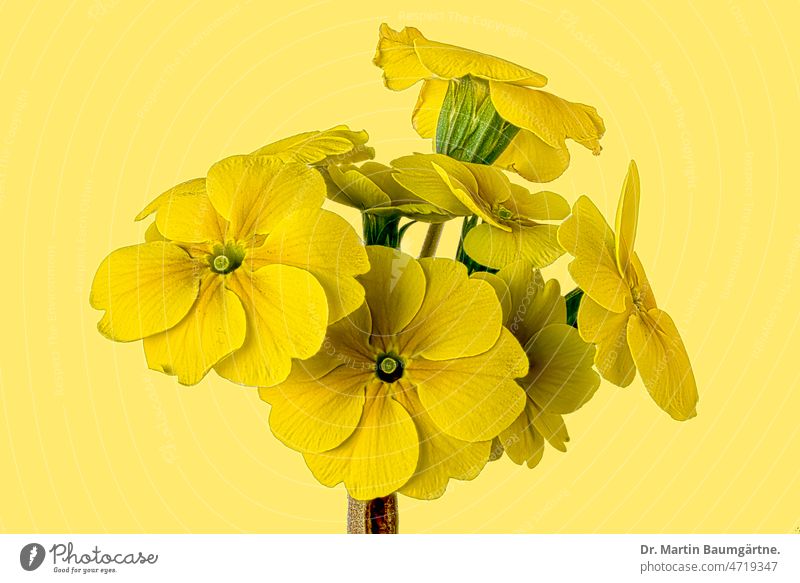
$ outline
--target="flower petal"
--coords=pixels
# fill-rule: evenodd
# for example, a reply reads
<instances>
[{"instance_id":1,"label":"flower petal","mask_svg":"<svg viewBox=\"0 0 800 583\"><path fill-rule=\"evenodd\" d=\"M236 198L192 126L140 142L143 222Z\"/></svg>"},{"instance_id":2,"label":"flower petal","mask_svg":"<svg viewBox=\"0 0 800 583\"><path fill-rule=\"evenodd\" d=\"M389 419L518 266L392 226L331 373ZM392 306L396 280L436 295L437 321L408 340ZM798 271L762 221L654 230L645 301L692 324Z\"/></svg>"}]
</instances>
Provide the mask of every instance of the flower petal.
<instances>
[{"instance_id":1,"label":"flower petal","mask_svg":"<svg viewBox=\"0 0 800 583\"><path fill-rule=\"evenodd\" d=\"M552 147L530 131L521 129L493 164L495 166L515 172L531 182L541 183L551 181L559 177L569 167L570 155L566 147Z\"/></svg>"},{"instance_id":2,"label":"flower petal","mask_svg":"<svg viewBox=\"0 0 800 583\"><path fill-rule=\"evenodd\" d=\"M412 125L419 135L423 138L435 138L440 113L448 88L448 81L436 79L428 79L423 82L412 116Z\"/></svg>"},{"instance_id":3,"label":"flower petal","mask_svg":"<svg viewBox=\"0 0 800 583\"><path fill-rule=\"evenodd\" d=\"M413 44L420 61L425 68L438 77L444 79L457 79L468 75L484 79L524 86L543 87L548 83L546 77L529 69L499 58L461 47L426 39L421 36L413 39Z\"/></svg>"},{"instance_id":4,"label":"flower petal","mask_svg":"<svg viewBox=\"0 0 800 583\"><path fill-rule=\"evenodd\" d=\"M318 480L329 487L343 481L352 498L366 500L389 495L401 487L413 474L418 462L419 440L415 426L408 412L398 402L386 395L381 384L375 383L367 391L367 397L360 423L351 436L336 448L322 453L304 453L307 465Z\"/></svg>"},{"instance_id":5,"label":"flower petal","mask_svg":"<svg viewBox=\"0 0 800 583\"><path fill-rule=\"evenodd\" d=\"M151 369L171 375L176 375L180 384L191 385L198 383L217 362L242 346L245 338L246 322L244 310L238 297L224 287L222 277L215 274L208 274L202 283L198 299L185 317L175 326L161 333L144 338L143 343L148 365Z\"/></svg>"},{"instance_id":6,"label":"flower petal","mask_svg":"<svg viewBox=\"0 0 800 583\"><path fill-rule=\"evenodd\" d=\"M464 240L464 249L471 258L483 265L496 269L500 269L512 262L522 259L532 262L536 267L544 267L551 264L565 252L559 244L557 236L559 226L547 224L536 224L532 226L523 226L513 225L510 232L495 228L491 225L483 223L470 230Z\"/></svg>"},{"instance_id":7,"label":"flower petal","mask_svg":"<svg viewBox=\"0 0 800 583\"><path fill-rule=\"evenodd\" d=\"M401 31L395 31L386 24L382 23L379 29L379 40L373 60L374 64L382 69L384 82L387 88L397 91L410 87L422 79L432 75L422 64L414 49L414 40L424 38L420 31L413 27L406 27Z\"/></svg>"},{"instance_id":8,"label":"flower petal","mask_svg":"<svg viewBox=\"0 0 800 583\"><path fill-rule=\"evenodd\" d=\"M544 449L544 438L535 428L533 420L538 413L533 404L528 400L524 409L512 424L499 435L503 447L511 460L518 465L526 463L529 468L535 467L542 460Z\"/></svg>"},{"instance_id":9,"label":"flower petal","mask_svg":"<svg viewBox=\"0 0 800 583\"><path fill-rule=\"evenodd\" d=\"M273 434L286 445L298 451L316 453L335 448L352 435L359 423L364 408L366 387L374 377L371 371L355 368L342 364L320 379L312 379L295 363L295 368L285 381L274 387L258 389L261 399L271 404L269 423Z\"/></svg>"},{"instance_id":10,"label":"flower petal","mask_svg":"<svg viewBox=\"0 0 800 583\"><path fill-rule=\"evenodd\" d=\"M394 176L395 181L419 198L447 211L455 216L467 216L473 214L471 210L460 201L453 189L471 193L477 192L477 184L473 175L460 162L440 154L415 154L396 159L391 162L392 166L399 171ZM449 178L449 182L443 180L441 173L435 169L434 162Z\"/></svg>"},{"instance_id":11,"label":"flower petal","mask_svg":"<svg viewBox=\"0 0 800 583\"><path fill-rule=\"evenodd\" d=\"M661 409L677 420L686 420L696 416L696 405L698 401L698 393L692 369L684 344L672 319L666 312L658 309L652 309L645 313L634 312L628 322L627 329L628 344L639 372L651 396Z\"/></svg>"},{"instance_id":12,"label":"flower petal","mask_svg":"<svg viewBox=\"0 0 800 583\"><path fill-rule=\"evenodd\" d=\"M274 263L249 274L240 268L229 276L227 285L242 299L247 317L247 334L242 347L216 365L215 370L222 376L234 382L251 386L271 386L286 379L290 371L292 358L308 359L318 351L324 339L328 318L328 310L326 296L320 284L310 273L294 267Z\"/></svg>"},{"instance_id":13,"label":"flower petal","mask_svg":"<svg viewBox=\"0 0 800 583\"><path fill-rule=\"evenodd\" d=\"M467 277L466 268L460 263L446 258L425 258L418 261L425 274L427 285L424 300L414 318L403 330L398 339L401 354L433 360L442 360L474 356L486 352L496 343L502 324L502 309L492 288L484 282Z\"/></svg>"},{"instance_id":14,"label":"flower petal","mask_svg":"<svg viewBox=\"0 0 800 583\"><path fill-rule=\"evenodd\" d=\"M631 160L623 186L617 210L615 225L615 242L616 260L620 273L627 274L631 258L634 252L634 246L638 219L640 192L640 184L638 170L635 162Z\"/></svg>"},{"instance_id":15,"label":"flower petal","mask_svg":"<svg viewBox=\"0 0 800 583\"><path fill-rule=\"evenodd\" d=\"M550 191L540 191L532 194L525 188L519 185L511 184L511 198L505 202L505 206L514 213L526 219L539 220L562 220L570 214L570 205L561 195Z\"/></svg>"},{"instance_id":16,"label":"flower petal","mask_svg":"<svg viewBox=\"0 0 800 583\"><path fill-rule=\"evenodd\" d=\"M566 320L566 304L557 280L549 280L545 283L538 270L532 270L530 262L520 261L508 266L502 270L498 274L507 284L511 291L512 299L512 306L510 318L506 322L506 326L523 346L542 329L552 324L564 324Z\"/></svg>"},{"instance_id":17,"label":"flower petal","mask_svg":"<svg viewBox=\"0 0 800 583\"><path fill-rule=\"evenodd\" d=\"M397 392L395 398L411 415L416 427L419 438L419 456L417 466L413 476L399 490L401 494L420 499L434 499L444 495L449 479L468 480L474 479L481 471L489 459L491 441L483 441L472 443L460 440L446 434L437 426L426 412L415 390Z\"/></svg>"},{"instance_id":18,"label":"flower petal","mask_svg":"<svg viewBox=\"0 0 800 583\"><path fill-rule=\"evenodd\" d=\"M189 243L199 243L213 241L224 241L227 228L227 221L217 213L206 192L205 178L188 181L170 189L159 196L137 215L136 220L140 220L155 212L157 229L166 239Z\"/></svg>"},{"instance_id":19,"label":"flower petal","mask_svg":"<svg viewBox=\"0 0 800 583\"><path fill-rule=\"evenodd\" d=\"M262 246L251 250L246 259L255 270L266 264L277 263L297 267L310 272L318 281L324 290L328 300L330 322L337 321L357 308L365 300L362 286L356 281L355 276L367 272L370 268L366 252L357 234L349 223L334 213L326 210L318 210L312 212L295 214L280 223L267 237Z\"/></svg>"},{"instance_id":20,"label":"flower petal","mask_svg":"<svg viewBox=\"0 0 800 583\"><path fill-rule=\"evenodd\" d=\"M504 119L514 125L532 132L552 148L565 148L565 139L569 138L583 145L598 155L602 149L599 142L605 131L604 123L594 107L567 101L547 92L504 83L492 82L490 84L490 97L499 115Z\"/></svg>"},{"instance_id":21,"label":"flower petal","mask_svg":"<svg viewBox=\"0 0 800 583\"><path fill-rule=\"evenodd\" d=\"M600 383L600 376L592 370L595 351L594 346L583 341L577 330L566 324L552 324L543 328L524 347L530 363L530 373L519 382L539 408L548 413L564 414L575 411L585 404L594 394Z\"/></svg>"},{"instance_id":22,"label":"flower petal","mask_svg":"<svg viewBox=\"0 0 800 583\"><path fill-rule=\"evenodd\" d=\"M340 203L362 211L390 204L391 199L378 185L357 168L353 167L340 167L331 163L327 169L331 181L336 188L334 192L329 191L329 198Z\"/></svg>"},{"instance_id":23,"label":"flower petal","mask_svg":"<svg viewBox=\"0 0 800 583\"><path fill-rule=\"evenodd\" d=\"M549 413L541 410L534 404L533 409L536 413L532 418L534 427L552 447L562 452L566 452L566 443L570 440L562 415Z\"/></svg>"},{"instance_id":24,"label":"flower petal","mask_svg":"<svg viewBox=\"0 0 800 583\"><path fill-rule=\"evenodd\" d=\"M416 385L421 402L436 425L450 435L466 441L484 441L494 437L511 424L523 409L526 398L524 392L514 379L524 376L528 369L527 359L519 344L507 330L501 329L500 337L490 350L477 356L441 361L415 359L407 365L409 380Z\"/></svg>"},{"instance_id":25,"label":"flower petal","mask_svg":"<svg viewBox=\"0 0 800 583\"><path fill-rule=\"evenodd\" d=\"M132 341L161 332L177 324L185 316L197 299L200 283L200 266L183 249L169 242L155 241L114 250L103 260L93 280L90 296L90 305L106 312L98 324L98 329L104 336L117 341Z\"/></svg>"},{"instance_id":26,"label":"flower petal","mask_svg":"<svg viewBox=\"0 0 800 583\"><path fill-rule=\"evenodd\" d=\"M298 163L286 163L275 157L232 156L217 163L209 170L206 184L209 198L218 212L232 223L228 238L247 239L256 234L266 234L273 230L284 218L297 211L313 211L320 208L325 199L326 187L323 179L317 171Z\"/></svg>"},{"instance_id":27,"label":"flower petal","mask_svg":"<svg viewBox=\"0 0 800 583\"><path fill-rule=\"evenodd\" d=\"M627 300L631 298L629 286L621 275L616 263L614 235L600 212L590 199L582 195L574 205L572 214L561 225L558 232L558 240L565 250L576 258L568 266L570 274L581 289L590 297L606 309L616 312L624 312Z\"/></svg>"},{"instance_id":28,"label":"flower petal","mask_svg":"<svg viewBox=\"0 0 800 583\"><path fill-rule=\"evenodd\" d=\"M345 125L338 125L327 130L306 132L280 140L262 147L252 153L253 156L273 156L284 162L297 162L308 165L321 163L329 158L335 158L339 163L360 161L374 157L374 151L370 148L365 146L369 137L366 131L352 131Z\"/></svg>"},{"instance_id":29,"label":"flower petal","mask_svg":"<svg viewBox=\"0 0 800 583\"><path fill-rule=\"evenodd\" d=\"M508 322L511 316L513 307L512 302L511 293L505 282L499 277L491 272L479 271L470 275L470 278L482 280L487 282L493 287L502 308L502 320L504 324Z\"/></svg>"},{"instance_id":30,"label":"flower petal","mask_svg":"<svg viewBox=\"0 0 800 583\"><path fill-rule=\"evenodd\" d=\"M387 341L406 326L414 318L422 304L426 285L425 274L417 261L410 256L397 250L381 246L369 246L366 248L371 267L368 273L361 275L358 279L364 287L366 300L372 316L372 333L379 341L383 339Z\"/></svg>"},{"instance_id":31,"label":"flower petal","mask_svg":"<svg viewBox=\"0 0 800 583\"><path fill-rule=\"evenodd\" d=\"M581 337L586 341L596 344L595 364L598 370L605 379L620 387L625 387L630 384L635 376L636 369L627 340L627 328L632 309L629 301L626 302L627 308L624 312L618 313L607 310L585 294L581 301L578 313L578 326Z\"/></svg>"}]
</instances>

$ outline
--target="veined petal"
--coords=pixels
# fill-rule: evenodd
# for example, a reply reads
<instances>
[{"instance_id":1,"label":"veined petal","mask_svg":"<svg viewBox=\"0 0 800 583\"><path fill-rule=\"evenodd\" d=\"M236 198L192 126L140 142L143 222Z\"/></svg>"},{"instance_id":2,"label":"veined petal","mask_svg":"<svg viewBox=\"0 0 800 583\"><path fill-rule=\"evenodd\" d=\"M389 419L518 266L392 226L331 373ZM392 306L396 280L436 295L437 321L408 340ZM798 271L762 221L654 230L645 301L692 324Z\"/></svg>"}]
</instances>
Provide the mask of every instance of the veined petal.
<instances>
[{"instance_id":1,"label":"veined petal","mask_svg":"<svg viewBox=\"0 0 800 583\"><path fill-rule=\"evenodd\" d=\"M488 202L481 197L481 193L477 188L473 191L469 191L464 188L462 183L449 174L442 166L435 162L432 165L434 170L438 173L442 181L447 185L454 197L470 211L469 214L473 214L478 216L484 221L501 230L510 231L510 228L499 222L492 216Z\"/></svg>"},{"instance_id":2,"label":"veined petal","mask_svg":"<svg viewBox=\"0 0 800 583\"><path fill-rule=\"evenodd\" d=\"M502 204L507 204L512 195L512 188L517 185L512 185L508 178L500 169L490 166L471 163L462 163L472 173L475 178L477 186L477 193L480 198L488 208L493 208L497 205ZM491 219L495 218L490 215Z\"/></svg>"},{"instance_id":3,"label":"veined petal","mask_svg":"<svg viewBox=\"0 0 800 583\"><path fill-rule=\"evenodd\" d=\"M416 427L419 441L419 457L415 473L399 490L401 494L420 499L434 499L444 495L449 479L470 480L477 476L488 461L492 441L483 441L472 443L460 440L448 435L439 428L425 411L414 389L396 393L395 398L410 414Z\"/></svg>"},{"instance_id":4,"label":"veined petal","mask_svg":"<svg viewBox=\"0 0 800 583\"><path fill-rule=\"evenodd\" d=\"M552 263L565 252L557 239L558 225L538 224L530 226L512 226L510 231L505 231L488 224L483 223L470 230L464 240L464 249L473 260L492 268L499 269L519 259L524 259L531 262L537 267L544 267Z\"/></svg>"},{"instance_id":5,"label":"veined petal","mask_svg":"<svg viewBox=\"0 0 800 583\"><path fill-rule=\"evenodd\" d=\"M630 262L626 277L632 293L638 294L639 303L646 311L657 307L653 291L642 265L635 251L630 258Z\"/></svg>"},{"instance_id":6,"label":"veined petal","mask_svg":"<svg viewBox=\"0 0 800 583\"><path fill-rule=\"evenodd\" d=\"M419 135L423 138L435 138L440 113L448 88L448 81L437 79L426 79L423 83L412 116L412 125Z\"/></svg>"},{"instance_id":7,"label":"veined petal","mask_svg":"<svg viewBox=\"0 0 800 583\"><path fill-rule=\"evenodd\" d=\"M549 413L538 408L534 403L532 410L536 412L532 418L534 427L552 447L562 452L566 452L566 444L569 440L569 436L562 416L558 414Z\"/></svg>"},{"instance_id":8,"label":"veined petal","mask_svg":"<svg viewBox=\"0 0 800 583\"><path fill-rule=\"evenodd\" d=\"M293 372L285 381L274 387L259 389L260 398L272 405L269 419L270 427L274 435L286 445L298 451L317 453L335 448L353 434L361 418L364 407L366 387L374 377L371 371L354 368L342 364L320 379L309 378L306 374Z\"/></svg>"},{"instance_id":9,"label":"veined petal","mask_svg":"<svg viewBox=\"0 0 800 583\"><path fill-rule=\"evenodd\" d=\"M395 31L386 24L382 23L379 29L379 40L373 60L374 64L382 69L384 82L387 88L397 91L410 87L420 80L432 75L422 64L414 49L414 40L424 38L419 30L413 27L406 27L401 31Z\"/></svg>"},{"instance_id":10,"label":"veined petal","mask_svg":"<svg viewBox=\"0 0 800 583\"><path fill-rule=\"evenodd\" d=\"M405 484L414 473L418 460L419 440L414 422L403 406L385 393L381 384L377 383L368 388L362 417L353 434L337 447L322 453L304 453L307 465L318 480L328 487L343 482L352 498L366 500L389 495Z\"/></svg>"},{"instance_id":11,"label":"veined petal","mask_svg":"<svg viewBox=\"0 0 800 583\"><path fill-rule=\"evenodd\" d=\"M374 151L370 148L365 146L369 137L366 131L352 131L345 125L338 125L326 130L305 132L291 137L285 138L262 147L252 153L253 156L270 156L275 157L284 162L297 162L308 165L320 163L334 156L339 163L360 161L374 157Z\"/></svg>"},{"instance_id":12,"label":"veined petal","mask_svg":"<svg viewBox=\"0 0 800 583\"><path fill-rule=\"evenodd\" d=\"M516 126L529 130L550 146L554 148L563 148L568 137L591 150L597 156L602 149L599 142L605 131L604 123L594 107L567 101L547 92L493 81L490 84L490 97L499 115L505 120Z\"/></svg>"},{"instance_id":13,"label":"veined petal","mask_svg":"<svg viewBox=\"0 0 800 583\"><path fill-rule=\"evenodd\" d=\"M429 360L443 360L474 356L485 352L495 345L502 326L502 309L492 288L484 282L468 278L466 268L460 263L446 258L424 258L418 261L425 274L427 285L424 300L414 318L400 333L398 340L400 353L412 356L420 356Z\"/></svg>"},{"instance_id":14,"label":"veined petal","mask_svg":"<svg viewBox=\"0 0 800 583\"><path fill-rule=\"evenodd\" d=\"M538 270L532 270L530 262L520 261L512 264L501 270L498 274L507 284L512 294L512 307L510 316L506 322L507 327L523 346L542 329L552 324L564 324L566 320L566 305L557 280L549 280L545 283Z\"/></svg>"},{"instance_id":15,"label":"veined petal","mask_svg":"<svg viewBox=\"0 0 800 583\"><path fill-rule=\"evenodd\" d=\"M566 324L551 324L542 329L524 347L529 359L530 369L528 375L519 382L525 388L528 395L543 412L561 414L574 412L586 403L594 394L600 383L600 377L592 369L595 352L594 346L583 341L577 330Z\"/></svg>"},{"instance_id":16,"label":"veined petal","mask_svg":"<svg viewBox=\"0 0 800 583\"><path fill-rule=\"evenodd\" d=\"M161 332L177 324L185 316L197 299L200 283L200 265L178 246L169 242L155 241L114 250L103 260L93 280L90 296L91 307L106 311L98 325L98 329L104 336L117 341L132 341Z\"/></svg>"},{"instance_id":17,"label":"veined petal","mask_svg":"<svg viewBox=\"0 0 800 583\"><path fill-rule=\"evenodd\" d=\"M163 332L144 338L144 348L148 364L151 369L171 375L176 375L180 384L191 385L198 383L219 360L241 347L245 339L246 321L244 310L238 297L232 292L226 289L221 276L209 272L201 285L198 299L188 313L178 324Z\"/></svg>"},{"instance_id":18,"label":"veined petal","mask_svg":"<svg viewBox=\"0 0 800 583\"><path fill-rule=\"evenodd\" d=\"M322 209L314 211L299 213L288 217L276 226L260 247L250 250L246 259L254 270L264 265L276 263L297 267L310 272L320 283L327 297L329 308L328 316L331 323L337 321L357 308L364 300L364 289L355 279L356 275L366 273L370 268L366 252L357 234L349 223L334 213Z\"/></svg>"},{"instance_id":19,"label":"veined petal","mask_svg":"<svg viewBox=\"0 0 800 583\"><path fill-rule=\"evenodd\" d=\"M325 199L326 187L323 179L317 171L298 163L286 163L274 157L234 156L218 162L209 170L206 183L209 197L216 211L231 222L229 238L244 240L258 234L267 234L292 213L298 211L312 212L320 208Z\"/></svg>"},{"instance_id":20,"label":"veined petal","mask_svg":"<svg viewBox=\"0 0 800 583\"><path fill-rule=\"evenodd\" d=\"M441 361L414 359L407 366L409 381L416 385L421 402L436 425L450 435L466 441L484 441L494 437L511 424L523 409L526 398L524 392L514 379L524 376L528 369L527 359L520 345L507 330L501 329L500 337L490 350L477 356Z\"/></svg>"},{"instance_id":21,"label":"veined petal","mask_svg":"<svg viewBox=\"0 0 800 583\"><path fill-rule=\"evenodd\" d=\"M696 416L696 405L698 401L698 395L695 379L685 347L678 331L671 317L664 310L652 309L645 313L634 312L627 323L627 337L633 359L651 396L658 406L676 420L686 420Z\"/></svg>"},{"instance_id":22,"label":"veined petal","mask_svg":"<svg viewBox=\"0 0 800 583\"><path fill-rule=\"evenodd\" d=\"M505 206L519 216L525 219L540 220L562 220L570 214L570 205L561 195L550 191L540 191L532 194L525 188L519 185L511 184L511 198L505 202Z\"/></svg>"},{"instance_id":23,"label":"veined petal","mask_svg":"<svg viewBox=\"0 0 800 583\"><path fill-rule=\"evenodd\" d=\"M478 279L489 283L493 288L501 305L502 311L502 320L504 324L508 322L511 316L513 306L512 301L511 293L506 283L499 277L491 272L479 271L470 275L470 279Z\"/></svg>"},{"instance_id":24,"label":"veined petal","mask_svg":"<svg viewBox=\"0 0 800 583\"><path fill-rule=\"evenodd\" d=\"M524 409L512 424L500 434L500 442L511 460L518 465L526 463L529 468L535 467L542 460L544 449L544 439L534 426L533 420L538 413L532 402L528 401Z\"/></svg>"},{"instance_id":25,"label":"veined petal","mask_svg":"<svg viewBox=\"0 0 800 583\"><path fill-rule=\"evenodd\" d=\"M566 146L558 147L552 147L530 131L521 129L498 158L492 165L515 172L531 182L541 183L551 181L559 177L569 167L570 155Z\"/></svg>"},{"instance_id":26,"label":"veined petal","mask_svg":"<svg viewBox=\"0 0 800 583\"><path fill-rule=\"evenodd\" d=\"M426 286L425 274L417 261L410 256L397 250L382 246L370 246L366 248L371 267L368 273L362 275L357 279L364 285L366 301L369 306L372 317L372 335L387 341L411 322L422 304Z\"/></svg>"},{"instance_id":27,"label":"veined petal","mask_svg":"<svg viewBox=\"0 0 800 583\"><path fill-rule=\"evenodd\" d=\"M393 176L396 182L419 198L447 211L455 216L467 216L472 214L471 210L465 206L453 192L454 187L474 194L477 190L477 184L473 175L458 161L439 154L414 154L393 160L391 164L398 172ZM434 167L434 161L450 178L449 184L443 180L441 175Z\"/></svg>"},{"instance_id":28,"label":"veined petal","mask_svg":"<svg viewBox=\"0 0 800 583\"><path fill-rule=\"evenodd\" d=\"M581 301L578 313L578 326L581 337L586 341L596 344L595 364L598 370L605 379L620 387L625 387L630 384L635 376L636 367L633 360L627 337L627 331L628 321L632 312L630 301L626 299L626 310L621 313L608 311L585 294Z\"/></svg>"},{"instance_id":29,"label":"veined petal","mask_svg":"<svg viewBox=\"0 0 800 583\"><path fill-rule=\"evenodd\" d=\"M624 312L627 300L631 299L630 288L619 272L615 258L614 235L600 212L590 199L582 195L574 205L572 214L561 225L558 232L558 240L565 250L575 258L568 266L570 274L581 289L590 297L606 309L616 312Z\"/></svg>"},{"instance_id":30,"label":"veined petal","mask_svg":"<svg viewBox=\"0 0 800 583\"><path fill-rule=\"evenodd\" d=\"M332 200L363 211L390 204L391 199L378 185L358 169L354 167L340 167L331 163L327 169L330 179L336 188L335 192L329 192L329 196Z\"/></svg>"},{"instance_id":31,"label":"veined petal","mask_svg":"<svg viewBox=\"0 0 800 583\"><path fill-rule=\"evenodd\" d=\"M286 379L290 371L292 358L306 359L315 354L322 345L328 320L328 308L325 294L319 282L308 272L291 266L271 264L250 273L243 269L239 269L228 276L227 285L241 298L247 317L247 333L242 347L216 365L215 370L222 376L234 382L251 386L271 386Z\"/></svg>"},{"instance_id":32,"label":"veined petal","mask_svg":"<svg viewBox=\"0 0 800 583\"><path fill-rule=\"evenodd\" d=\"M189 243L199 243L211 241L224 241L227 228L227 221L217 213L206 193L205 177L185 182L166 191L150 203L137 215L136 220L141 220L153 213L157 213L155 223L160 234L170 240Z\"/></svg>"},{"instance_id":33,"label":"veined petal","mask_svg":"<svg viewBox=\"0 0 800 583\"><path fill-rule=\"evenodd\" d=\"M422 65L434 75L443 79L455 79L468 75L475 77L523 86L544 87L547 83L546 77L529 69L499 58L461 47L426 39L421 36L413 39L413 45Z\"/></svg>"},{"instance_id":34,"label":"veined petal","mask_svg":"<svg viewBox=\"0 0 800 583\"><path fill-rule=\"evenodd\" d=\"M627 274L632 256L634 252L634 247L638 218L640 194L640 184L638 170L635 161L631 160L623 186L617 210L615 225L615 243L616 259L620 273Z\"/></svg>"}]
</instances>

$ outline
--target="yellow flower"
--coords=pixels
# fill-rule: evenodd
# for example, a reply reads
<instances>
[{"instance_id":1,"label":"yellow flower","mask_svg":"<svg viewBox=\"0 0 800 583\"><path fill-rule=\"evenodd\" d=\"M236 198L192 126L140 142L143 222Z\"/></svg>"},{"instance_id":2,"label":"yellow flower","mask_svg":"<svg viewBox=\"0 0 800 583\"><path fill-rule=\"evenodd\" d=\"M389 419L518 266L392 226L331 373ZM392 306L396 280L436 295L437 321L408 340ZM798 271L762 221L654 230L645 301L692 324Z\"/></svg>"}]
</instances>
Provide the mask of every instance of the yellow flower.
<instances>
[{"instance_id":1,"label":"yellow flower","mask_svg":"<svg viewBox=\"0 0 800 583\"><path fill-rule=\"evenodd\" d=\"M416 498L436 498L444 492L449 479L473 480L487 462L491 441L519 415L526 396L514 380L527 374L527 360L519 344L501 324L501 308L491 287L484 282L468 278L464 266L452 260L439 258L416 259L383 245L367 247L371 270L359 278L365 288L366 302L359 310L329 328L326 343L318 354L305 362L296 362L287 381L260 391L261 397L272 405L270 423L273 433L288 446L303 453L308 466L319 481L329 487L343 482L354 499L373 499L397 491Z\"/></svg>"},{"instance_id":2,"label":"yellow flower","mask_svg":"<svg viewBox=\"0 0 800 583\"><path fill-rule=\"evenodd\" d=\"M350 164L340 165L328 165L328 195L330 199L361 211L375 214L404 216L418 221L432 223L445 222L454 216L431 204L407 190L394 180L395 171L386 165L371 161L363 163L360 167Z\"/></svg>"},{"instance_id":3,"label":"yellow flower","mask_svg":"<svg viewBox=\"0 0 800 583\"><path fill-rule=\"evenodd\" d=\"M238 383L256 386L272 385L285 379L291 368L291 358L308 358L320 349L328 323L340 319L363 303L363 290L353 276L369 270L366 254L352 228L341 218L320 208L326 195L323 180L317 172L304 165L267 157L235 156L212 165L206 178L191 180L165 192L143 210L137 220L156 213L155 223L147 232L146 243L116 250L103 260L94 279L90 299L92 306L105 312L97 327L107 338L119 341L143 340L148 364L152 369L177 376L182 385L198 383L212 367L222 376Z\"/></svg>"},{"instance_id":4,"label":"yellow flower","mask_svg":"<svg viewBox=\"0 0 800 583\"><path fill-rule=\"evenodd\" d=\"M357 131L350 130L346 125L338 125L327 130L307 132L283 139L260 148L250 154L256 156L273 156L284 162L298 162L310 165L324 166L329 163L352 163L374 158L374 149L365 145L369 137L365 130Z\"/></svg>"},{"instance_id":5,"label":"yellow flower","mask_svg":"<svg viewBox=\"0 0 800 583\"><path fill-rule=\"evenodd\" d=\"M698 394L694 376L684 344L672 319L667 313L657 308L655 299L641 263L634 250L640 194L639 176L635 162L631 161L623 187L617 211L614 234L599 211L588 198L582 197L575 203L572 214L559 229L559 241L575 259L569 265L570 274L584 292L578 313L579 330L584 339L597 345L596 365L604 378L620 386L629 386L638 370L651 396L659 406L676 420L685 420L695 416Z\"/></svg>"},{"instance_id":6,"label":"yellow flower","mask_svg":"<svg viewBox=\"0 0 800 583\"><path fill-rule=\"evenodd\" d=\"M498 269L520 258L530 261L537 267L549 265L564 253L557 239L557 225L539 223L538 220L561 220L569 214L569 204L555 192L543 191L533 194L523 187L510 182L502 171L488 166L458 161L441 154L415 154L394 160L392 164L398 171L394 180L414 194L455 216L479 216L483 222L468 232L463 243L464 249L472 259L488 267Z\"/></svg>"},{"instance_id":7,"label":"yellow flower","mask_svg":"<svg viewBox=\"0 0 800 583\"><path fill-rule=\"evenodd\" d=\"M538 464L543 455L545 440L553 447L566 452L566 442L570 440L562 416L577 410L591 398L599 386L600 377L592 368L595 348L581 339L577 330L566 324L566 305L557 280L544 281L539 271L526 261L518 261L505 267L495 275L483 272L471 275L493 284L503 307L504 324L523 346L529 361L529 373L517 382L525 389L527 396L526 407L511 426L500 434L498 442L516 464L526 463L531 468Z\"/></svg>"},{"instance_id":8,"label":"yellow flower","mask_svg":"<svg viewBox=\"0 0 800 583\"><path fill-rule=\"evenodd\" d=\"M593 107L564 100L550 93L532 88L545 86L547 79L534 71L498 58L467 49L426 39L417 28L407 27L398 33L382 23L374 63L383 69L385 85L392 90L407 89L419 81L424 80L411 120L417 132L424 138L436 138L441 111L451 84L467 78L477 81L475 95L469 97L474 118L489 119L489 113L495 113L503 120L520 130L493 164L514 171L531 181L546 182L559 177L569 165L570 155L565 141L568 137L588 148L596 155L601 152L600 139L606 131L602 119ZM487 112L481 108L493 106L494 112Z\"/></svg>"}]
</instances>

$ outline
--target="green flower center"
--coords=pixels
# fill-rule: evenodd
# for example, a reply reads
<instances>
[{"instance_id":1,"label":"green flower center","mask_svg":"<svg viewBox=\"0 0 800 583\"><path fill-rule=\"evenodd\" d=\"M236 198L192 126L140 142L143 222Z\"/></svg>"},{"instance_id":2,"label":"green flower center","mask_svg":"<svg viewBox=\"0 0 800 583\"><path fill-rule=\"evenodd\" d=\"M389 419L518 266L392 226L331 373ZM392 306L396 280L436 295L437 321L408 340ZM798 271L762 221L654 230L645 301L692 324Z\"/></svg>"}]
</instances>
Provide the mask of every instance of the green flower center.
<instances>
[{"instance_id":1,"label":"green flower center","mask_svg":"<svg viewBox=\"0 0 800 583\"><path fill-rule=\"evenodd\" d=\"M513 212L501 205L497 210L496 214L500 219L507 220L511 219L513 216Z\"/></svg>"},{"instance_id":2,"label":"green flower center","mask_svg":"<svg viewBox=\"0 0 800 583\"><path fill-rule=\"evenodd\" d=\"M388 383L392 383L398 380L403 376L404 366L402 358L393 353L386 353L379 356L376 363L376 376L382 381Z\"/></svg>"},{"instance_id":3,"label":"green flower center","mask_svg":"<svg viewBox=\"0 0 800 583\"><path fill-rule=\"evenodd\" d=\"M244 259L245 253L243 248L239 245L231 241L224 245L218 244L214 246L213 251L208 257L209 265L214 272L221 274L226 274L231 272L240 267Z\"/></svg>"}]
</instances>

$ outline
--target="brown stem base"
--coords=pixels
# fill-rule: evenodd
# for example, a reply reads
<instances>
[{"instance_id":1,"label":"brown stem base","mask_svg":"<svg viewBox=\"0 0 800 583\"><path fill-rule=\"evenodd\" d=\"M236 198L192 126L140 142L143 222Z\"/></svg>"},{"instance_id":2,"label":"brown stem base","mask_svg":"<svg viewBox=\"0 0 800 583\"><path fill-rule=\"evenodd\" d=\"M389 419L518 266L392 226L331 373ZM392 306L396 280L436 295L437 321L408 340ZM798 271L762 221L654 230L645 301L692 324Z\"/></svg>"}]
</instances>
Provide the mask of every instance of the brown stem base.
<instances>
[{"instance_id":1,"label":"brown stem base","mask_svg":"<svg viewBox=\"0 0 800 583\"><path fill-rule=\"evenodd\" d=\"M354 499L348 495L347 534L398 534L398 503L396 493L388 496L365 501Z\"/></svg>"}]
</instances>

